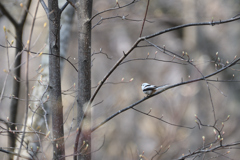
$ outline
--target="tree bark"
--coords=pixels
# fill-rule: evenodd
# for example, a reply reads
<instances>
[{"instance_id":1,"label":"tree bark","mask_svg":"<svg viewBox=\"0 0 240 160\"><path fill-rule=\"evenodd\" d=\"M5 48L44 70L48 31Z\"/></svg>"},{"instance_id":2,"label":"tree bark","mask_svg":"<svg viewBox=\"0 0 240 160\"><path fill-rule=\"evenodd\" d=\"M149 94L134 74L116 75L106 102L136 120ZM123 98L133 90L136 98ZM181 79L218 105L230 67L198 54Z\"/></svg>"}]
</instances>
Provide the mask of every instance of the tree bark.
<instances>
[{"instance_id":1,"label":"tree bark","mask_svg":"<svg viewBox=\"0 0 240 160\"><path fill-rule=\"evenodd\" d=\"M84 112L84 108L88 103L91 97L91 21L89 21L92 15L92 0L79 0L76 4L77 11L78 25L78 97L77 101L78 107L78 124L83 123L81 130L81 134L78 145L76 147L84 145L84 146L81 151L77 151L82 153L78 155L78 160L90 160L91 158L91 130L90 132L91 124L91 111L87 111L89 112L83 120ZM88 108L91 110L90 106Z\"/></svg>"},{"instance_id":2,"label":"tree bark","mask_svg":"<svg viewBox=\"0 0 240 160\"><path fill-rule=\"evenodd\" d=\"M61 156L65 156L64 134L63 119L63 110L61 92L61 84L60 63L60 14L61 16L60 11L58 5L58 0L50 0L48 1L49 15L49 50L50 54L49 61L49 75L50 95L49 99L50 103L50 107L52 118L52 134L53 143L52 141L53 147L53 159L65 159L65 158Z\"/></svg>"}]
</instances>

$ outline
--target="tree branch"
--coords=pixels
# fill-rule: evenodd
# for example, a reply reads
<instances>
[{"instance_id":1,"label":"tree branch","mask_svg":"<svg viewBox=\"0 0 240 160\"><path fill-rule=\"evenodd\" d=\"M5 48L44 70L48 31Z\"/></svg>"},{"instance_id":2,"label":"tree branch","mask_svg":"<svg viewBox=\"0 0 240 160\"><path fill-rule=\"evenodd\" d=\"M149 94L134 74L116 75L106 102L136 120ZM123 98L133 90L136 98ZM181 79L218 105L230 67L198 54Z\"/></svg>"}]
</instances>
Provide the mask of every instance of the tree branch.
<instances>
[{"instance_id":1,"label":"tree branch","mask_svg":"<svg viewBox=\"0 0 240 160\"><path fill-rule=\"evenodd\" d=\"M0 9L2 12L10 21L14 26L16 29L18 27L18 23L17 22L10 14L5 8L0 1Z\"/></svg>"},{"instance_id":2,"label":"tree branch","mask_svg":"<svg viewBox=\"0 0 240 160\"><path fill-rule=\"evenodd\" d=\"M68 1L61 7L60 11L60 15L62 13L64 9L68 6L69 2Z\"/></svg>"},{"instance_id":3,"label":"tree branch","mask_svg":"<svg viewBox=\"0 0 240 160\"><path fill-rule=\"evenodd\" d=\"M222 24L231 22L236 21L240 19L240 16L237 17L233 18L231 18L226 20L220 21L222 20L216 21L207 22L197 23L193 23L181 25L175 27L169 28L165 30L149 35L144 37L145 39L149 39L155 37L164 33L170 32L176 30L188 27L195 26L205 26L203 25L210 26L208 25L212 26Z\"/></svg>"},{"instance_id":4,"label":"tree branch","mask_svg":"<svg viewBox=\"0 0 240 160\"><path fill-rule=\"evenodd\" d=\"M133 0L133 1L123 6L118 6L118 8L113 8L107 9L98 13L91 17L92 18L88 21L91 21L97 16L103 13L114 10L123 8L128 6L136 2L137 2L137 0Z\"/></svg>"},{"instance_id":5,"label":"tree branch","mask_svg":"<svg viewBox=\"0 0 240 160\"><path fill-rule=\"evenodd\" d=\"M17 153L5 150L1 148L0 147L0 152L2 152L12 155L16 155L17 157L17 155L22 158L29 160L33 159L26 156L22 155L18 155Z\"/></svg>"},{"instance_id":6,"label":"tree branch","mask_svg":"<svg viewBox=\"0 0 240 160\"><path fill-rule=\"evenodd\" d=\"M151 0L148 0L147 3L146 9L143 21L142 27L140 32L140 36L141 38L142 34L144 26L146 19L147 14L150 1Z\"/></svg>"},{"instance_id":7,"label":"tree branch","mask_svg":"<svg viewBox=\"0 0 240 160\"><path fill-rule=\"evenodd\" d=\"M19 25L23 26L26 20L27 16L27 15L29 12L29 10L31 3L32 0L28 0L26 10L24 13L20 22Z\"/></svg>"},{"instance_id":8,"label":"tree branch","mask_svg":"<svg viewBox=\"0 0 240 160\"><path fill-rule=\"evenodd\" d=\"M49 16L49 10L44 1L45 0L40 0L40 2L45 11L47 15L48 18Z\"/></svg>"}]
</instances>

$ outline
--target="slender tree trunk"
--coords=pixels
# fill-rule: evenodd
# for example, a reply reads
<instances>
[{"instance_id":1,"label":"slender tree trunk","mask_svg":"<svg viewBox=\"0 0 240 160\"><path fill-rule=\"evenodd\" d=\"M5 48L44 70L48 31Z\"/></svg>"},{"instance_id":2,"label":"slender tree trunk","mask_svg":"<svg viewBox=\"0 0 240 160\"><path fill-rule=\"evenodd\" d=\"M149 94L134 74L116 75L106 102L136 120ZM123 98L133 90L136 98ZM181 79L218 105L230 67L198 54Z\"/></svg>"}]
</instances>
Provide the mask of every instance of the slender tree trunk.
<instances>
[{"instance_id":1,"label":"slender tree trunk","mask_svg":"<svg viewBox=\"0 0 240 160\"><path fill-rule=\"evenodd\" d=\"M31 0L28 0L26 4L26 10L23 14L19 22L13 17L12 16L8 10L0 3L0 9L3 14L8 18L13 25L15 29L16 33L16 41L15 39L16 44L16 48L15 55L17 56L14 64L14 70L10 72L12 72L19 80L21 73L21 66L20 68L21 60L21 55L18 56L16 55L20 52L21 52L23 48L22 37L24 25L28 14L27 9L28 11L31 4ZM9 125L8 128L12 129L10 130L15 130L15 126L14 124L16 123L18 108L18 101L17 99L13 99L11 100L9 118L10 122L14 123L13 125ZM15 97L19 98L20 83L15 80L13 80L13 84L12 93ZM8 141L9 147L15 148L15 143L16 139L15 137L16 135L11 132L9 132L9 136ZM9 156L9 159L13 159L13 155Z\"/></svg>"},{"instance_id":2,"label":"slender tree trunk","mask_svg":"<svg viewBox=\"0 0 240 160\"><path fill-rule=\"evenodd\" d=\"M65 155L64 135L63 120L63 110L61 94L61 85L60 64L60 15L60 11L58 7L58 0L50 0L48 1L49 15L49 51L50 55L49 60L49 73L50 95L49 99L50 103L50 108L52 116L52 135L51 133L53 140L53 159L66 159L64 158L60 157Z\"/></svg>"},{"instance_id":3,"label":"slender tree trunk","mask_svg":"<svg viewBox=\"0 0 240 160\"><path fill-rule=\"evenodd\" d=\"M78 146L82 146L83 145L83 141L85 142L84 147L83 146L81 153L83 154L79 154L78 158L78 159L85 160L90 160L91 158L91 130L90 132L91 124L91 112L88 112L88 113L82 123L81 121L84 114L84 107L89 101L91 97L91 21L88 20L91 18L92 8L92 0L81 0L76 3L78 22L78 101L77 99L78 105L78 124L83 123L83 126L80 139L79 140ZM79 149L78 152L79 153Z\"/></svg>"},{"instance_id":4,"label":"slender tree trunk","mask_svg":"<svg viewBox=\"0 0 240 160\"><path fill-rule=\"evenodd\" d=\"M12 99L11 102L10 107L10 111L9 118L10 122L16 123L18 110L18 99ZM16 38L17 36L16 45L16 55L20 52L21 52L23 48L22 41L23 25L21 28L19 25L19 28L16 28ZM23 55L18 55L14 64L14 68L16 68L16 70L14 72L16 77L19 79L21 74L21 67L17 67L21 64L21 56ZM12 94L17 97L19 98L20 84L20 83L13 79L13 89ZM16 144L15 143L16 139L15 137L16 135L10 132L9 137L9 146L14 148ZM11 125L9 126L11 130L15 130L16 125ZM12 155L10 159L13 159Z\"/></svg>"}]
</instances>

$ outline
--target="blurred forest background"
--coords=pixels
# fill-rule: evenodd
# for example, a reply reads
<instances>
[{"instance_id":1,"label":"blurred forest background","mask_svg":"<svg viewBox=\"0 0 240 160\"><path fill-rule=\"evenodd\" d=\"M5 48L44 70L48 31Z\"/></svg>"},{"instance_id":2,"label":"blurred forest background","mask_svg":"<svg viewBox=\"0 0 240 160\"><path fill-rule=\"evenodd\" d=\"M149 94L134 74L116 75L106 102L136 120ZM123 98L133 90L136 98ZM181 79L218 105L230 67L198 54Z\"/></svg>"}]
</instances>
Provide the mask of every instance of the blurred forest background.
<instances>
[{"instance_id":1,"label":"blurred forest background","mask_svg":"<svg viewBox=\"0 0 240 160\"><path fill-rule=\"evenodd\" d=\"M162 151L168 150L165 154L161 154L155 159L174 159L197 149L203 145L202 135L206 137L205 143L209 143L215 140L213 129L206 127L199 129L195 121L195 113L204 124L214 124L211 102L206 82L201 81L170 89L136 106L139 110L147 113L151 110L150 114L171 123L194 128L190 129L171 125L132 110L122 113L92 133L92 150L99 150L91 154L93 159L115 160L128 159L139 159L139 155L144 151L144 156L151 159L162 146ZM107 82L115 82L105 84L95 99L94 103L103 102L93 107L92 126L95 126L111 115L139 100L145 96L141 89L141 84L145 82L156 85L168 84L172 85L184 81L198 78L202 76L193 66L146 59L155 57L162 60L171 61L171 57L165 55L151 47L138 47L125 60L139 59L122 64L108 79ZM196 66L205 76L217 70L214 62L217 53L223 64L233 60L235 56L240 57L240 47L239 43L240 35L240 21L212 26L194 26L169 32L152 39L152 42L182 56L182 51L186 51ZM93 54L92 59L92 90L122 55L123 51L127 51L139 37L147 2L146 0L141 0L136 3L123 9L107 12L93 19L91 26L97 25L92 29L92 53L102 52L108 54ZM157 0L151 0L147 17L142 36L151 34L175 26L190 23L218 21L232 18L240 13L240 0L234 0ZM240 121L239 100L240 84L236 81L240 79L239 66L236 65L209 79L235 80L231 82L210 82L209 86L219 125L230 115L230 119L224 123L224 143L236 142L240 140L239 119ZM34 30L32 52L42 50L47 42L48 29L42 26L47 22L47 16L40 5ZM69 116L64 127L66 135L73 126L69 139L65 143L66 153L72 153L76 127L72 122L72 118L77 115L70 109L74 102L74 96L62 95L65 117ZM65 61L62 73L62 89L66 90L77 82L77 73L69 63ZM72 63L77 64L77 23L73 22L67 55ZM23 8L18 4L26 2L23 0L3 0L2 2L6 8L17 20L21 15ZM0 47L0 89L2 90L6 74L3 70L7 68L7 61L6 48ZM98 0L93 2L93 15L103 10L116 6L116 0ZM222 156L215 152L206 155L206 159L211 157L220 156L216 159L238 159L240 153L238 149L232 149L228 155ZM10 98L4 98L0 105L0 118L6 120L9 115ZM41 56L30 60L30 78L35 81L36 71L40 63ZM6 17L1 14L0 21L0 26L4 26L14 33L14 28ZM31 16L28 16L24 29L23 42L26 43L31 23ZM23 123L24 107L24 101L20 101L17 119L18 123ZM10 96L12 92L12 86L13 76L9 76L6 85L5 96ZM0 28L0 45L6 45L4 30ZM1 147L7 147L7 136L0 136ZM10 65L14 58L14 48L8 49L10 57ZM117 0L120 6L127 4L131 0ZM30 13L34 13L36 1L32 1ZM115 17L104 21L99 25L95 24L102 18ZM24 92L24 82L21 86L21 91ZM0 153L0 157L5 157L5 153ZM223 154L229 150L218 151ZM9 35L9 41L15 38ZM23 65L22 70L24 74L25 67ZM31 88L35 82L30 82Z\"/></svg>"}]
</instances>

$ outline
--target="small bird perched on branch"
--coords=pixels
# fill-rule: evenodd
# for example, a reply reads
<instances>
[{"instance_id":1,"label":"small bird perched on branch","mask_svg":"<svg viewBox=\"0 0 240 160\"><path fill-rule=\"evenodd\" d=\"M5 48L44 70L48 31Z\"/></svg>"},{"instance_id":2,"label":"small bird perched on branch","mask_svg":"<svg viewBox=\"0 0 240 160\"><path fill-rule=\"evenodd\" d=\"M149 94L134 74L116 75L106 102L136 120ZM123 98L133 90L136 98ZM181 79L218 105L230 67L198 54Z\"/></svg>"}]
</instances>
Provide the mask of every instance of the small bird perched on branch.
<instances>
[{"instance_id":1,"label":"small bird perched on branch","mask_svg":"<svg viewBox=\"0 0 240 160\"><path fill-rule=\"evenodd\" d=\"M147 83L143 83L142 85L142 89L143 93L147 94L147 96L149 96L155 93L157 90L165 87L169 85L158 86L152 85L151 85Z\"/></svg>"}]
</instances>

